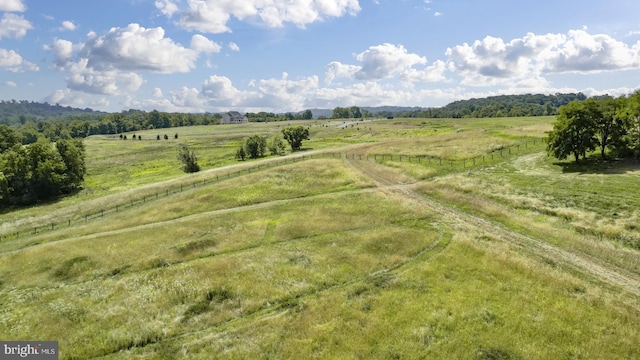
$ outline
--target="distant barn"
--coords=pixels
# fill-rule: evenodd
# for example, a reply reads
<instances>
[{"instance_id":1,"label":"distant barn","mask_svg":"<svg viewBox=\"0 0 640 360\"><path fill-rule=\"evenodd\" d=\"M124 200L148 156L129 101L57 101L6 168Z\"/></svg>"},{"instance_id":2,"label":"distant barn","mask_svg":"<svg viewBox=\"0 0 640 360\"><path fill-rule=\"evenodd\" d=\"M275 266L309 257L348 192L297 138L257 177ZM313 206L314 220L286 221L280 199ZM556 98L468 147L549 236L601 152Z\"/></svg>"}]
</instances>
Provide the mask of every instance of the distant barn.
<instances>
[{"instance_id":1,"label":"distant barn","mask_svg":"<svg viewBox=\"0 0 640 360\"><path fill-rule=\"evenodd\" d=\"M239 124L248 123L248 118L244 115L236 111L229 111L231 112L223 113L222 115L221 124Z\"/></svg>"}]
</instances>

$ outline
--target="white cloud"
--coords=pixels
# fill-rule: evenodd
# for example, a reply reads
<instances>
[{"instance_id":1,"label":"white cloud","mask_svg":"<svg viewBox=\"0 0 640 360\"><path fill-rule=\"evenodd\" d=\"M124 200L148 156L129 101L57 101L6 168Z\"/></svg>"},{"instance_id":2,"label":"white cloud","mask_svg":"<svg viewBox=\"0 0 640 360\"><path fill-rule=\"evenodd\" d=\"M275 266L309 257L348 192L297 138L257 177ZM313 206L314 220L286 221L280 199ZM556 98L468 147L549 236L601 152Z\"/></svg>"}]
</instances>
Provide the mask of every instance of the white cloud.
<instances>
[{"instance_id":1,"label":"white cloud","mask_svg":"<svg viewBox=\"0 0 640 360\"><path fill-rule=\"evenodd\" d=\"M28 30L34 29L30 22L20 15L16 15L11 13L5 13L0 20L0 39L4 37L11 38L21 38L25 36Z\"/></svg>"},{"instance_id":2,"label":"white cloud","mask_svg":"<svg viewBox=\"0 0 640 360\"><path fill-rule=\"evenodd\" d=\"M261 20L267 27L282 27L286 23L291 23L302 28L307 24L323 20L327 17L340 17L346 14L355 15L360 11L359 0L224 0L188 0L185 9L179 9L177 3L170 0L155 1L156 8L168 17L179 14L179 24L186 28L204 32L215 33L232 32L227 24L232 16L239 20Z\"/></svg>"},{"instance_id":3,"label":"white cloud","mask_svg":"<svg viewBox=\"0 0 640 360\"><path fill-rule=\"evenodd\" d=\"M369 47L366 51L356 55L356 59L362 62L362 67L355 74L355 78L363 80L374 80L386 78L399 74L409 69L416 64L424 64L427 62L426 58L412 53L408 53L406 49L401 45L396 45L385 43L383 44Z\"/></svg>"},{"instance_id":4,"label":"white cloud","mask_svg":"<svg viewBox=\"0 0 640 360\"><path fill-rule=\"evenodd\" d=\"M21 65L23 61L23 59L19 54L12 50L0 49L0 67L15 67Z\"/></svg>"},{"instance_id":5,"label":"white cloud","mask_svg":"<svg viewBox=\"0 0 640 360\"><path fill-rule=\"evenodd\" d=\"M380 45L372 46L363 52L356 55L356 59L360 61L363 65L355 65L345 64L335 61L328 64L325 69L325 83L330 86L337 78L345 78L368 81L380 80L389 78L398 77L403 81L418 82L438 82L447 80L445 73L448 69L447 64L441 60L436 61L430 66L420 68L416 68L416 66L427 64L427 58L414 53L410 53L401 45L396 45L385 43Z\"/></svg>"},{"instance_id":6,"label":"white cloud","mask_svg":"<svg viewBox=\"0 0 640 360\"><path fill-rule=\"evenodd\" d=\"M114 95L119 95L137 91L143 83L143 78L135 72L125 72L117 70L96 70L88 66L88 59L83 59L71 65L69 69L71 76L66 79L68 88L74 90L95 94Z\"/></svg>"},{"instance_id":7,"label":"white cloud","mask_svg":"<svg viewBox=\"0 0 640 360\"><path fill-rule=\"evenodd\" d=\"M183 87L176 91L172 91L169 99L165 99L170 105L162 101L154 100L153 105L161 103L165 109L169 108L182 111L209 111L213 108L218 111L234 109L243 109L240 111L260 111L265 110L281 112L302 109L309 101L318 88L319 80L317 76L305 77L294 80L288 79L288 74L284 73L280 79L269 79L253 80L248 84L251 90L240 90L235 87L230 79L224 76L212 75L204 81L200 91L194 88Z\"/></svg>"},{"instance_id":8,"label":"white cloud","mask_svg":"<svg viewBox=\"0 0 640 360\"><path fill-rule=\"evenodd\" d=\"M221 46L202 35L198 34L194 34L191 40L191 48L197 52L208 53L217 53L221 51Z\"/></svg>"},{"instance_id":9,"label":"white cloud","mask_svg":"<svg viewBox=\"0 0 640 360\"><path fill-rule=\"evenodd\" d=\"M170 17L174 14L179 10L177 5L171 1L169 0L158 0L160 1L155 1L155 5L158 10L163 14L169 17Z\"/></svg>"},{"instance_id":10,"label":"white cloud","mask_svg":"<svg viewBox=\"0 0 640 360\"><path fill-rule=\"evenodd\" d=\"M337 61L333 61L326 66L325 73L325 83L330 86L336 78L353 78L357 72L361 70L361 66L347 64L343 64Z\"/></svg>"},{"instance_id":11,"label":"white cloud","mask_svg":"<svg viewBox=\"0 0 640 360\"><path fill-rule=\"evenodd\" d=\"M49 103L55 104L57 103L66 106L70 106L78 108L84 108L88 107L95 108L104 108L109 106L110 104L109 100L103 96L87 95L86 93L73 91L69 89L55 90L51 95L47 96L44 100Z\"/></svg>"},{"instance_id":12,"label":"white cloud","mask_svg":"<svg viewBox=\"0 0 640 360\"><path fill-rule=\"evenodd\" d=\"M22 12L26 11L26 7L23 2L22 0L0 0L0 11L13 12Z\"/></svg>"},{"instance_id":13,"label":"white cloud","mask_svg":"<svg viewBox=\"0 0 640 360\"><path fill-rule=\"evenodd\" d=\"M164 96L162 91L159 87L154 88L154 89L152 93L152 97L157 98L162 98Z\"/></svg>"},{"instance_id":14,"label":"white cloud","mask_svg":"<svg viewBox=\"0 0 640 360\"><path fill-rule=\"evenodd\" d=\"M3 83L7 86L12 87L17 87L17 84L15 82L11 81L6 81Z\"/></svg>"},{"instance_id":15,"label":"white cloud","mask_svg":"<svg viewBox=\"0 0 640 360\"><path fill-rule=\"evenodd\" d=\"M445 73L447 70L447 65L443 60L438 60L432 65L422 69L409 68L403 72L401 78L404 80L414 82L442 82L447 80Z\"/></svg>"},{"instance_id":16,"label":"white cloud","mask_svg":"<svg viewBox=\"0 0 640 360\"><path fill-rule=\"evenodd\" d=\"M188 72L195 68L195 62L201 53L212 53L221 51L221 46L200 34L193 35L190 44L191 48L187 48L166 37L164 31L161 27L147 29L137 24L131 24L124 28L113 28L103 35L90 32L85 43L74 44L67 40L57 39L50 45L44 47L55 55L55 69L68 72L67 85L69 89L90 94L117 95L130 95L138 90L144 81L140 72L173 73ZM156 98L163 97L162 93L154 92Z\"/></svg>"},{"instance_id":17,"label":"white cloud","mask_svg":"<svg viewBox=\"0 0 640 360\"><path fill-rule=\"evenodd\" d=\"M434 15L435 17L439 17L444 15L443 13L439 12L435 12Z\"/></svg>"},{"instance_id":18,"label":"white cloud","mask_svg":"<svg viewBox=\"0 0 640 360\"><path fill-rule=\"evenodd\" d=\"M182 87L177 91L171 93L171 104L178 108L199 109L200 111L204 108L207 100L200 96L200 92L195 88Z\"/></svg>"},{"instance_id":19,"label":"white cloud","mask_svg":"<svg viewBox=\"0 0 640 360\"><path fill-rule=\"evenodd\" d=\"M164 30L160 27L147 29L135 23L129 25L125 28L112 28L104 35L98 37L94 33L90 33L81 53L81 57L89 59L88 67L101 70L152 71L152 72L165 73L187 72L195 67L195 62L198 56L198 51L186 48L173 42L170 38L164 37Z\"/></svg>"},{"instance_id":20,"label":"white cloud","mask_svg":"<svg viewBox=\"0 0 640 360\"><path fill-rule=\"evenodd\" d=\"M44 45L45 50L51 51L54 55L56 68L61 69L65 67L73 58L74 45L70 41L61 39L56 39L52 45Z\"/></svg>"},{"instance_id":21,"label":"white cloud","mask_svg":"<svg viewBox=\"0 0 640 360\"><path fill-rule=\"evenodd\" d=\"M544 70L551 73L566 72L595 72L612 70L635 69L640 68L640 42L638 42L632 47L607 35L601 34L592 35L582 30L571 30L564 39L564 43L555 51L543 54L546 65Z\"/></svg>"},{"instance_id":22,"label":"white cloud","mask_svg":"<svg viewBox=\"0 0 640 360\"><path fill-rule=\"evenodd\" d=\"M12 72L38 71L40 69L36 65L25 60L18 53L13 50L0 49L0 68L4 68L9 71Z\"/></svg>"},{"instance_id":23,"label":"white cloud","mask_svg":"<svg viewBox=\"0 0 640 360\"><path fill-rule=\"evenodd\" d=\"M257 97L251 99L252 105L256 105L261 107L279 109L283 111L288 108L300 109L310 96L319 86L319 78L316 76L305 77L295 80L289 80L286 71L280 79L264 79L257 81L250 81L249 86L255 89L257 93Z\"/></svg>"},{"instance_id":24,"label":"white cloud","mask_svg":"<svg viewBox=\"0 0 640 360\"><path fill-rule=\"evenodd\" d=\"M230 49L230 50L238 52L239 50L240 52L240 47L234 42L230 42L228 45Z\"/></svg>"},{"instance_id":25,"label":"white cloud","mask_svg":"<svg viewBox=\"0 0 640 360\"><path fill-rule=\"evenodd\" d=\"M464 44L447 49L446 53L451 69L463 77L462 84L473 85L494 85L512 81L516 79L536 78L546 74L556 73L586 73L640 68L640 42L631 46L602 34L592 35L583 30L572 30L566 34L553 34L537 35L530 33L523 37L506 42L499 38L487 36L482 40L477 40L472 45Z\"/></svg>"},{"instance_id":26,"label":"white cloud","mask_svg":"<svg viewBox=\"0 0 640 360\"><path fill-rule=\"evenodd\" d=\"M67 30L71 31L76 30L77 26L71 21L63 21L60 30L62 31Z\"/></svg>"},{"instance_id":27,"label":"white cloud","mask_svg":"<svg viewBox=\"0 0 640 360\"><path fill-rule=\"evenodd\" d=\"M234 87L231 80L224 76L212 75L202 83L202 95L206 97L213 105L219 105L234 106L244 101L248 95L240 91Z\"/></svg>"}]
</instances>

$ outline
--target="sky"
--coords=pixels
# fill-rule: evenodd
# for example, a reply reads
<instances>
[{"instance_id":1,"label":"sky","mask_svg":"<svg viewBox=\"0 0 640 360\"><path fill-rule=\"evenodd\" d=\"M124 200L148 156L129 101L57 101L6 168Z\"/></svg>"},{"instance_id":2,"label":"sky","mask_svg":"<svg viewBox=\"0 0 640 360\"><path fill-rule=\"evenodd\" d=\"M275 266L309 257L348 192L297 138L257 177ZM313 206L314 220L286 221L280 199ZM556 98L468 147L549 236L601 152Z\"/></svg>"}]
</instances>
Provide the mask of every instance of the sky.
<instances>
[{"instance_id":1,"label":"sky","mask_svg":"<svg viewBox=\"0 0 640 360\"><path fill-rule=\"evenodd\" d=\"M24 100L114 112L131 109L183 112L266 111L279 113L309 109L360 106L403 106L440 107L457 100L509 94L582 92L589 96L607 94L615 96L629 94L640 88L640 1L634 0L481 0L54 0L0 0L0 100Z\"/></svg>"}]
</instances>

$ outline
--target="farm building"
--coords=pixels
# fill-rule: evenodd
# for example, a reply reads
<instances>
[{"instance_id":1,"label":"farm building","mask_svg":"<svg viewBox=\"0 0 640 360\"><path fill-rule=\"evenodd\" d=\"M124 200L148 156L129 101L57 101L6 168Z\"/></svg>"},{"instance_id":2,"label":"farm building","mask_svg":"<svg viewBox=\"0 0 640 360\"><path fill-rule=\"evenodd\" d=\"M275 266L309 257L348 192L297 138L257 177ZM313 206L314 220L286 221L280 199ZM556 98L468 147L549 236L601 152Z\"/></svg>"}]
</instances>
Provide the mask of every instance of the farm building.
<instances>
[{"instance_id":1,"label":"farm building","mask_svg":"<svg viewBox=\"0 0 640 360\"><path fill-rule=\"evenodd\" d=\"M231 112L223 113L222 115L221 124L239 124L248 123L248 118L244 115L236 111L229 111Z\"/></svg>"}]
</instances>

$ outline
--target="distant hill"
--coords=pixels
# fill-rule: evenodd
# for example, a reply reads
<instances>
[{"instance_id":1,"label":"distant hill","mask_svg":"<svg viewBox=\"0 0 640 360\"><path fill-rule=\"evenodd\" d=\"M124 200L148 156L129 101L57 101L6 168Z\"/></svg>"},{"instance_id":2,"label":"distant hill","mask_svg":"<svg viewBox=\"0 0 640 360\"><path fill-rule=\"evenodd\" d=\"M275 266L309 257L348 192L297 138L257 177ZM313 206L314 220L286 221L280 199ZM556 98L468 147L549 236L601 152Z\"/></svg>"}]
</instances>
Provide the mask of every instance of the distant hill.
<instances>
[{"instance_id":1,"label":"distant hill","mask_svg":"<svg viewBox=\"0 0 640 360\"><path fill-rule=\"evenodd\" d=\"M420 111L413 112L405 114L405 116L415 117L438 118L476 118L499 117L540 116L557 115L559 107L563 106L574 100L582 101L588 98L582 93L557 93L553 95L535 94L511 95L505 95L482 98L455 101L441 108L430 108Z\"/></svg>"},{"instance_id":2,"label":"distant hill","mask_svg":"<svg viewBox=\"0 0 640 360\"><path fill-rule=\"evenodd\" d=\"M559 108L574 100L582 101L588 98L583 93L557 93L553 95L538 94L506 95L455 101L443 107L409 107L393 106L363 107L359 109L369 111L373 116L384 117L390 116L403 117L444 118L477 118L498 117L543 116L556 115ZM332 118L333 109L311 109L315 119L321 116Z\"/></svg>"},{"instance_id":3,"label":"distant hill","mask_svg":"<svg viewBox=\"0 0 640 360\"><path fill-rule=\"evenodd\" d=\"M94 119L106 115L106 112L95 111L89 108L84 109L74 108L68 106L64 107L58 104L53 105L46 103L41 103L23 100L19 101L13 100L0 100L0 124L4 124L10 126L15 125L19 126L29 121L36 122L36 123L53 119L65 119L69 120L78 119Z\"/></svg>"}]
</instances>

